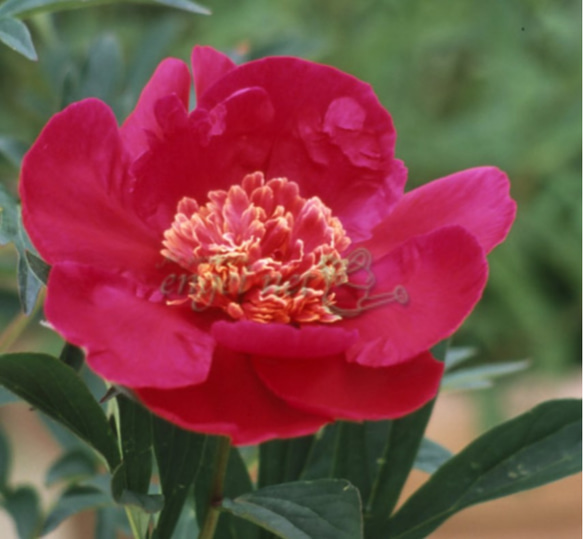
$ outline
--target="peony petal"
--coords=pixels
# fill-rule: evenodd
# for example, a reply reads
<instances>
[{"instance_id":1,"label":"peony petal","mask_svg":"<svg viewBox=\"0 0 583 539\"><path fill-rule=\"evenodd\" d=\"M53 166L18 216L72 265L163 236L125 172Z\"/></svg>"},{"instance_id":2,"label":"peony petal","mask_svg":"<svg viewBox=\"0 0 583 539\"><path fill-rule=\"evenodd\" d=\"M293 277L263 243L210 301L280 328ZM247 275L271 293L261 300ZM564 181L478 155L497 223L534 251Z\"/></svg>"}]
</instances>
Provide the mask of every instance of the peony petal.
<instances>
[{"instance_id":1,"label":"peony petal","mask_svg":"<svg viewBox=\"0 0 583 539\"><path fill-rule=\"evenodd\" d=\"M209 111L197 109L189 120L184 109L181 114L175 99L166 98L158 102L157 113L159 124L165 125L164 138L153 142L151 150L140 158L132 169L138 180L134 190L134 200L140 216L155 230L160 234L170 226L176 212L178 201L187 196L203 204L208 201L208 192L235 183L240 183L249 171L254 171L255 162L265 159L265 148L261 147L266 127L273 119L273 108L266 92L260 88L247 88L229 97Z\"/></svg>"},{"instance_id":2,"label":"peony petal","mask_svg":"<svg viewBox=\"0 0 583 539\"><path fill-rule=\"evenodd\" d=\"M190 127L179 132L173 128L163 134L162 141L136 166L137 188L147 194L139 194L141 213L160 229L169 225L159 222L174 214L181 194L205 204L209 189L224 189L241 182L245 174L263 171L267 178L284 177L299 183L302 197L319 196L342 221L353 241L369 237L371 228L386 216L402 195L406 174L403 164L394 159L395 133L390 116L379 103L370 86L332 68L293 58L267 58L234 68L205 88L190 119ZM151 217L155 205L156 217Z\"/></svg>"},{"instance_id":3,"label":"peony petal","mask_svg":"<svg viewBox=\"0 0 583 539\"><path fill-rule=\"evenodd\" d=\"M184 428L211 434L223 434L231 437L234 444L239 445L259 443L267 439L299 436L311 433L332 420L327 414L313 414L294 408L270 392L258 377L248 357L238 353L217 347L208 379L205 383L167 391L158 389L142 388L137 390L138 395L146 406L155 413Z\"/></svg>"},{"instance_id":4,"label":"peony petal","mask_svg":"<svg viewBox=\"0 0 583 539\"><path fill-rule=\"evenodd\" d=\"M354 420L372 420L396 418L412 412L436 396L443 370L443 364L434 359L429 353L424 353L406 362L392 367L374 368L347 363L340 357L332 357L309 362L278 361L277 359L255 358L253 362L258 373L268 387L279 396L294 405L315 413L328 414L336 418Z\"/></svg>"},{"instance_id":5,"label":"peony petal","mask_svg":"<svg viewBox=\"0 0 583 539\"><path fill-rule=\"evenodd\" d=\"M191 59L192 65L197 99L200 99L204 92L220 79L237 67L228 56L208 46L195 46L193 50Z\"/></svg>"},{"instance_id":6,"label":"peony petal","mask_svg":"<svg viewBox=\"0 0 583 539\"><path fill-rule=\"evenodd\" d=\"M116 122L112 112L104 103L94 99L89 99L70 106L52 118L24 158L20 186L23 205L23 220L30 237L43 258L50 264L66 261L73 261L105 269L147 272L160 261L160 242L124 203L126 196L126 171Z\"/></svg>"},{"instance_id":7,"label":"peony petal","mask_svg":"<svg viewBox=\"0 0 583 539\"><path fill-rule=\"evenodd\" d=\"M156 120L154 111L158 99L175 94L187 110L191 83L190 74L187 66L183 61L172 58L168 58L161 62L145 87L134 110L126 120L121 129L121 135L125 148L134 160L149 148L148 141L152 135L160 136L160 128Z\"/></svg>"},{"instance_id":8,"label":"peony petal","mask_svg":"<svg viewBox=\"0 0 583 539\"><path fill-rule=\"evenodd\" d=\"M476 237L487 253L506 238L515 217L516 205L509 195L509 182L506 174L494 167L479 167L456 173L428 183L406 194L395 208L392 214L375 228L373 237L365 246L377 257L382 256L401 243L417 235L426 234L440 227L451 225L458 225L464 227Z\"/></svg>"},{"instance_id":9,"label":"peony petal","mask_svg":"<svg viewBox=\"0 0 583 539\"><path fill-rule=\"evenodd\" d=\"M84 348L87 353L87 360L91 368L110 381L120 384L135 387L148 386L162 388L173 388L202 382L207 378L215 342L210 335L196 326L197 319L196 314L188 310L148 301L138 295L134 284L119 276L99 271L91 267L68 263L61 263L53 266L50 274L45 310L48 320L66 340Z\"/></svg>"},{"instance_id":10,"label":"peony petal","mask_svg":"<svg viewBox=\"0 0 583 539\"><path fill-rule=\"evenodd\" d=\"M290 325L278 324L265 324L249 321L230 322L220 321L212 325L211 334L220 345L239 352L255 355L268 355L272 357L307 359L333 355L342 353L357 340L358 334L357 330L348 331L342 328L316 325L297 328Z\"/></svg>"},{"instance_id":11,"label":"peony petal","mask_svg":"<svg viewBox=\"0 0 583 539\"><path fill-rule=\"evenodd\" d=\"M394 156L395 133L390 116L381 105L370 86L333 68L294 58L266 58L240 66L218 81L202 98L198 106L209 110L242 88L259 86L267 92L275 109L275 116L270 130L260 144L269 149L266 160L256 163L254 170L262 170L267 177L285 177L300 184L303 197L319 196L342 220L350 235L356 239L367 236L372 222L378 222L402 194L404 179L395 167Z\"/></svg>"},{"instance_id":12,"label":"peony petal","mask_svg":"<svg viewBox=\"0 0 583 539\"><path fill-rule=\"evenodd\" d=\"M487 265L484 252L474 237L462 227L446 227L427 235L413 238L373 264L367 280L341 287L350 289L353 285L368 282L364 288L352 288L355 293L351 303L346 303L346 297L339 301L338 306L345 308L347 316L339 324L346 329L358 329L361 340L347 351L348 360L370 366L387 366L397 364L426 350L453 333L469 314L481 295L487 279Z\"/></svg>"}]
</instances>

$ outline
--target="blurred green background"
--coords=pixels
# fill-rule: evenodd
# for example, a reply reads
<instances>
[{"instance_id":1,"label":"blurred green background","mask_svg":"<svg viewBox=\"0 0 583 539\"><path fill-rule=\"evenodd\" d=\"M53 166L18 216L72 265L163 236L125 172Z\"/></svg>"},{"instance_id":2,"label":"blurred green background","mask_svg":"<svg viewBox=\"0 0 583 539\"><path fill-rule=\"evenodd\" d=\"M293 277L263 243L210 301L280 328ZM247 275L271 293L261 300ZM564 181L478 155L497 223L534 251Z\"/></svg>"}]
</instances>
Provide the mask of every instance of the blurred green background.
<instances>
[{"instance_id":1,"label":"blurred green background","mask_svg":"<svg viewBox=\"0 0 583 539\"><path fill-rule=\"evenodd\" d=\"M121 120L129 113L142 87L160 59L170 55L188 59L193 44L211 44L241 61L274 54L295 55L336 66L371 84L393 117L398 132L397 155L407 163L410 173L409 188L467 167L490 164L508 172L520 213L508 240L490 255L491 277L483 300L455 338L455 344L477 346L480 359L490 361L531 358L535 369L558 374L581 364L581 3L577 0L305 0L207 0L213 15L208 17L157 7L127 3L26 18L40 59L34 63L0 45L0 182L16 193L18 153L30 145L50 116L72 101L91 95L107 100ZM0 329L19 312L15 280L15 253L10 247L0 248ZM59 349L55 338L48 345L54 353Z\"/></svg>"}]
</instances>

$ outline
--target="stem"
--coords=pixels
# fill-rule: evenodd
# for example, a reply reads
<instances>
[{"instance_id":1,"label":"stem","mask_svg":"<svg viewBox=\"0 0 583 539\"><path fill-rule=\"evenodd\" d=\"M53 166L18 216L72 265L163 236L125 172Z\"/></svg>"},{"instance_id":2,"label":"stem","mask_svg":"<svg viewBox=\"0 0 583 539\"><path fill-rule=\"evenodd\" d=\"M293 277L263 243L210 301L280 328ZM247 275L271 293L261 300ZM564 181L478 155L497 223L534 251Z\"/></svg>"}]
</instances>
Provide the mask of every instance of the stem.
<instances>
[{"instance_id":1,"label":"stem","mask_svg":"<svg viewBox=\"0 0 583 539\"><path fill-rule=\"evenodd\" d=\"M223 485L226 474L230 449L230 439L227 437L219 437L218 444L215 460L214 474L210 499L210 504L206 514L204 523L199 535L198 539L212 539L214 535L218 522L220 514L219 505L223 497Z\"/></svg>"}]
</instances>

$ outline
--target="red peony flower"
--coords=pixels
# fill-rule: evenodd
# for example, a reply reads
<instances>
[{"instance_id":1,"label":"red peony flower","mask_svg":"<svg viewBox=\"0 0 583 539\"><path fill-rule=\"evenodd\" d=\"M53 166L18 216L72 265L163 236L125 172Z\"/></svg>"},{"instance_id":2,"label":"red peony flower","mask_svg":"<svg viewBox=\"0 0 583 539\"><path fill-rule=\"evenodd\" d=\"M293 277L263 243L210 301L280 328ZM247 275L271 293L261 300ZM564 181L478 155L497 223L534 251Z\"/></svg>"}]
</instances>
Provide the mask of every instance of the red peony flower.
<instances>
[{"instance_id":1,"label":"red peony flower","mask_svg":"<svg viewBox=\"0 0 583 539\"><path fill-rule=\"evenodd\" d=\"M295 58L268 58L238 66L210 47L196 47L192 58L197 106L189 113L190 72L184 63L174 59L163 60L143 92L137 106L120 130L109 107L93 98L72 105L51 119L24 160L21 187L24 223L39 252L51 266L45 316L67 340L86 349L89 366L110 381L131 388L149 410L187 429L230 436L237 445L306 434L337 418L356 420L394 418L411 412L435 396L443 369L427 350L457 329L481 296L487 278L486 253L505 238L516 213L505 174L488 166L456 173L403 195L407 169L394 156L395 132L391 120L369 86L335 69Z\"/></svg>"}]
</instances>

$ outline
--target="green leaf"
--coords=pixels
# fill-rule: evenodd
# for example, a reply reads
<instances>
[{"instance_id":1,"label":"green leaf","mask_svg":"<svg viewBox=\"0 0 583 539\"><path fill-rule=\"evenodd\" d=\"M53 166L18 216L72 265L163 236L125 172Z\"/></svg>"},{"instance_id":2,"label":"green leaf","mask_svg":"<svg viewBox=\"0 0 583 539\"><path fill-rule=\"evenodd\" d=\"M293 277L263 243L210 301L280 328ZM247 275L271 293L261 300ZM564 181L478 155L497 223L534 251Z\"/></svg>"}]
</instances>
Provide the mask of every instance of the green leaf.
<instances>
[{"instance_id":1,"label":"green leaf","mask_svg":"<svg viewBox=\"0 0 583 539\"><path fill-rule=\"evenodd\" d=\"M47 473L45 483L48 486L61 481L71 482L82 478L94 476L97 471L97 464L93 456L88 454L86 450L79 448L66 453L61 456L52 464Z\"/></svg>"},{"instance_id":2,"label":"green leaf","mask_svg":"<svg viewBox=\"0 0 583 539\"><path fill-rule=\"evenodd\" d=\"M8 162L12 164L16 169L20 169L22 159L27 150L28 146L24 143L10 137L4 136L0 136L0 155L4 156Z\"/></svg>"},{"instance_id":3,"label":"green leaf","mask_svg":"<svg viewBox=\"0 0 583 539\"><path fill-rule=\"evenodd\" d=\"M288 440L275 440L263 443L259 447L259 466L258 483L259 487L293 481L299 478L307 462L314 439L314 436L306 436Z\"/></svg>"},{"instance_id":4,"label":"green leaf","mask_svg":"<svg viewBox=\"0 0 583 539\"><path fill-rule=\"evenodd\" d=\"M38 58L28 29L22 21L8 17L0 17L0 40L10 48L26 57L28 59L36 61Z\"/></svg>"},{"instance_id":5,"label":"green leaf","mask_svg":"<svg viewBox=\"0 0 583 539\"><path fill-rule=\"evenodd\" d=\"M45 354L28 353L0 355L0 384L4 386L59 423L66 427L100 453L105 459L111 470L118 466L119 460L118 448L104 413L78 375L58 359Z\"/></svg>"},{"instance_id":6,"label":"green leaf","mask_svg":"<svg viewBox=\"0 0 583 539\"><path fill-rule=\"evenodd\" d=\"M359 423L339 422L336 437L336 442L333 457L332 477L346 479L358 488L364 505L366 506L375 480L378 474L382 457L388 442L392 427L392 421L380 421Z\"/></svg>"},{"instance_id":7,"label":"green leaf","mask_svg":"<svg viewBox=\"0 0 583 539\"><path fill-rule=\"evenodd\" d=\"M452 453L447 449L440 445L424 437L414 462L414 467L419 470L423 471L430 474L434 473L439 467L452 457Z\"/></svg>"},{"instance_id":8,"label":"green leaf","mask_svg":"<svg viewBox=\"0 0 583 539\"><path fill-rule=\"evenodd\" d=\"M72 486L61 495L56 504L47 516L42 529L42 535L49 533L57 528L66 519L76 514L89 509L93 509L110 506L112 505L112 499L98 489L90 486Z\"/></svg>"},{"instance_id":9,"label":"green leaf","mask_svg":"<svg viewBox=\"0 0 583 539\"><path fill-rule=\"evenodd\" d=\"M445 374L443 378L442 385L442 390L455 390L478 389L491 387L493 378L510 375L525 370L530 364L528 360L498 363L460 369Z\"/></svg>"},{"instance_id":10,"label":"green leaf","mask_svg":"<svg viewBox=\"0 0 583 539\"><path fill-rule=\"evenodd\" d=\"M26 486L4 492L3 500L1 504L4 508L11 516L15 523L19 539L35 539L40 525L41 517L40 502L37 492L31 487Z\"/></svg>"},{"instance_id":11,"label":"green leaf","mask_svg":"<svg viewBox=\"0 0 583 539\"><path fill-rule=\"evenodd\" d=\"M539 486L581 471L581 399L547 401L524 414L492 429L473 442L461 452L450 459L419 489L391 519L386 533L393 539L415 539L427 536L453 514L469 506Z\"/></svg>"},{"instance_id":12,"label":"green leaf","mask_svg":"<svg viewBox=\"0 0 583 539\"><path fill-rule=\"evenodd\" d=\"M314 435L312 445L303 471L300 477L303 480L312 480L332 477L333 453L336 446L336 438L340 423L336 422L325 427L319 431Z\"/></svg>"},{"instance_id":13,"label":"green leaf","mask_svg":"<svg viewBox=\"0 0 583 539\"><path fill-rule=\"evenodd\" d=\"M46 285L48 283L48 279L51 267L39 257L29 250L25 250L25 255L26 261L29 267L33 273L39 281Z\"/></svg>"},{"instance_id":14,"label":"green leaf","mask_svg":"<svg viewBox=\"0 0 583 539\"><path fill-rule=\"evenodd\" d=\"M42 284L33 273L26 259L25 254L27 250L35 251L22 225L22 221L18 204L12 195L6 191L0 183L0 245L12 242L16 247L18 254L18 265L17 267L19 295L22 307L26 314L30 314L36 302L38 294L41 288Z\"/></svg>"},{"instance_id":15,"label":"green leaf","mask_svg":"<svg viewBox=\"0 0 583 539\"><path fill-rule=\"evenodd\" d=\"M164 499L164 506L157 522L155 536L162 538L171 537L179 519L190 488L200 467L203 454L206 436L196 433L184 430L157 417L153 417L153 441L160 479L161 488Z\"/></svg>"},{"instance_id":16,"label":"green leaf","mask_svg":"<svg viewBox=\"0 0 583 539\"><path fill-rule=\"evenodd\" d=\"M0 426L0 493L6 492L12 460L11 450L9 440L4 430Z\"/></svg>"},{"instance_id":17,"label":"green leaf","mask_svg":"<svg viewBox=\"0 0 583 539\"><path fill-rule=\"evenodd\" d=\"M234 515L250 521L282 538L291 539L358 539L362 537L362 526L361 503L357 489L346 481L335 479L325 479L316 481L303 481L266 487L233 499L224 499L221 506Z\"/></svg>"},{"instance_id":18,"label":"green leaf","mask_svg":"<svg viewBox=\"0 0 583 539\"><path fill-rule=\"evenodd\" d=\"M158 494L147 494L142 492L138 492L128 489L126 485L128 473L124 462L122 462L114 472L111 481L111 489L113 497L118 504L133 506L148 514L152 514L161 511L164 501L163 496Z\"/></svg>"},{"instance_id":19,"label":"green leaf","mask_svg":"<svg viewBox=\"0 0 583 539\"><path fill-rule=\"evenodd\" d=\"M392 421L386 447L381 459L380 469L374 482L368 502L365 508L365 537L373 539L383 537L382 530L386 524L398 501L400 494L414 463L423 439L423 435L431 415L435 401L434 399L415 412L402 418ZM449 341L445 340L431 350L435 358L443 361L446 355Z\"/></svg>"},{"instance_id":20,"label":"green leaf","mask_svg":"<svg viewBox=\"0 0 583 539\"><path fill-rule=\"evenodd\" d=\"M83 350L76 346L66 342L63 347L59 356L59 359L65 364L71 368L76 372L79 372L83 366L85 357Z\"/></svg>"},{"instance_id":21,"label":"green leaf","mask_svg":"<svg viewBox=\"0 0 583 539\"><path fill-rule=\"evenodd\" d=\"M125 475L124 488L137 494L147 494L149 488L152 469L152 432L151 415L144 407L124 396L118 395L117 400L119 415L119 437L121 441L123 465L123 471Z\"/></svg>"},{"instance_id":22,"label":"green leaf","mask_svg":"<svg viewBox=\"0 0 583 539\"><path fill-rule=\"evenodd\" d=\"M0 16L16 16L20 18L34 14L44 12L56 11L66 9L98 6L116 2L116 0L8 0L0 6ZM211 13L205 8L190 0L143 0L143 3L156 4L180 9L194 13L203 14Z\"/></svg>"},{"instance_id":23,"label":"green leaf","mask_svg":"<svg viewBox=\"0 0 583 539\"><path fill-rule=\"evenodd\" d=\"M446 371L450 370L455 367L461 364L474 357L477 353L477 349L473 347L452 347L447 350L445 358L445 367Z\"/></svg>"}]
</instances>

